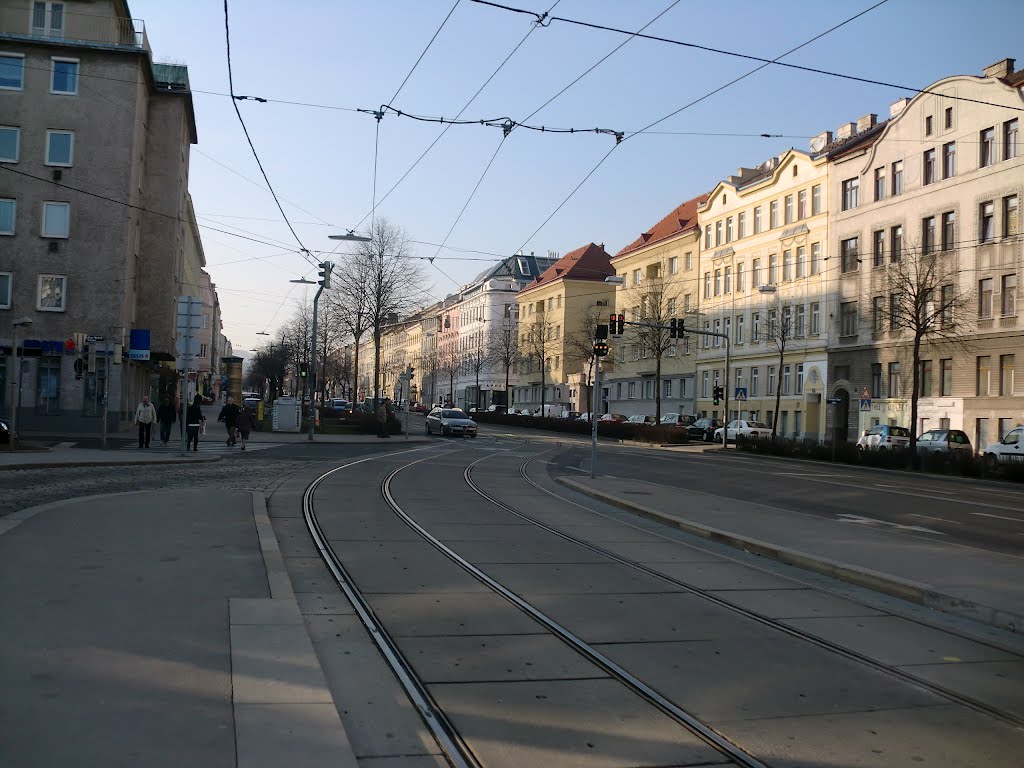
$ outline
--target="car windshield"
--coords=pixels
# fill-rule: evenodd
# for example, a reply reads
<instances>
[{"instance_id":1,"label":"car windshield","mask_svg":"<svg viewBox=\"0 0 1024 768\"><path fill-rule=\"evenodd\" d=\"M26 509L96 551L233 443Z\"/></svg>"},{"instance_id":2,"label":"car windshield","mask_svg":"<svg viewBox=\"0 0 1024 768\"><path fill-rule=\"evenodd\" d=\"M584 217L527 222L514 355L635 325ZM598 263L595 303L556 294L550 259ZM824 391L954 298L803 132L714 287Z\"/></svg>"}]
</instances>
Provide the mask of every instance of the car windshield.
<instances>
[{"instance_id":1,"label":"car windshield","mask_svg":"<svg viewBox=\"0 0 1024 768\"><path fill-rule=\"evenodd\" d=\"M465 412L460 409L447 409L442 411L441 416L444 418L467 418Z\"/></svg>"},{"instance_id":2,"label":"car windshield","mask_svg":"<svg viewBox=\"0 0 1024 768\"><path fill-rule=\"evenodd\" d=\"M890 427L889 431L891 436L900 437L905 437L909 438L910 434L908 428L898 427Z\"/></svg>"}]
</instances>

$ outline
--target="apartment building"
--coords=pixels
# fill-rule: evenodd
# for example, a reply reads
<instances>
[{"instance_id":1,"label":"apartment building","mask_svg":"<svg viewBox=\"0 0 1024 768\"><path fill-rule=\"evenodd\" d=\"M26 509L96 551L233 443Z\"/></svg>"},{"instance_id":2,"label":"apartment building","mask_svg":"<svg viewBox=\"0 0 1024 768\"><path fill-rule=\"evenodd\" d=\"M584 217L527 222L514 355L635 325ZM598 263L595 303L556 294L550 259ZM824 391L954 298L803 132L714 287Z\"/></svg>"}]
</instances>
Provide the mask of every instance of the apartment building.
<instances>
[{"instance_id":1,"label":"apartment building","mask_svg":"<svg viewBox=\"0 0 1024 768\"><path fill-rule=\"evenodd\" d=\"M556 415L571 408L573 399L570 393L569 376L583 371L586 356L581 348L593 340L593 326L601 316L607 315L614 298L614 286L604 282L605 278L615 273L603 245L590 243L564 255L516 295L520 360L514 392L514 405L517 409L535 411L544 406L545 412Z\"/></svg>"},{"instance_id":2,"label":"apartment building","mask_svg":"<svg viewBox=\"0 0 1024 768\"><path fill-rule=\"evenodd\" d=\"M985 69L981 76L964 75L944 78L913 98L893 103L889 119L871 140L831 150L830 196L836 203L829 212L830 248L836 259L834 300L827 311L835 317L830 336L831 394L844 400L835 417L838 437L854 440L862 430L879 423L894 423L920 432L941 426L965 430L977 449L996 440L1024 419L1024 387L1015 382L1024 360L1024 321L1020 320L1022 246L1020 208L1024 185L1024 161L1021 156L1020 123L1024 101L1024 72L1015 72L1013 59L1005 59ZM918 312L933 319L922 345L918 370L919 413L911 425L913 320L905 305L916 296L920 298Z\"/></svg>"},{"instance_id":3,"label":"apartment building","mask_svg":"<svg viewBox=\"0 0 1024 768\"><path fill-rule=\"evenodd\" d=\"M819 440L824 438L827 361L828 177L827 158L824 154L791 149L755 168L743 168L717 185L697 211L702 233L700 256L699 315L694 321L699 329L726 336L697 338L696 385L696 410L702 415L731 419L741 418L773 424L777 397L779 402L778 435ZM724 387L726 399L716 406L712 399L715 385ZM726 370L726 345L730 352L730 371Z\"/></svg>"},{"instance_id":4,"label":"apartment building","mask_svg":"<svg viewBox=\"0 0 1024 768\"><path fill-rule=\"evenodd\" d=\"M705 194L681 204L613 257L610 265L626 281L615 289L614 310L633 321L667 326L672 319L692 321L697 317L699 298L699 269L701 230L698 220L698 208L708 200ZM608 411L628 415L693 414L695 407L695 377L697 337L687 336L672 341L668 330L630 326L622 338L611 340L611 358L615 368L605 381Z\"/></svg>"},{"instance_id":5,"label":"apartment building","mask_svg":"<svg viewBox=\"0 0 1024 768\"><path fill-rule=\"evenodd\" d=\"M113 428L130 419L141 395L175 390L174 297L183 293L197 295L201 287L185 285L185 253L199 241L187 195L189 147L198 140L186 67L154 63L143 21L132 18L126 0L6 1L0 3L0 234L0 310L7 319L0 331L4 364L0 368L3 411L18 407L22 428L99 431L104 392L108 392L108 421ZM22 392L14 394L11 320L30 322L19 329L17 357L21 365ZM82 352L97 352L95 369L76 377L74 361ZM78 332L92 337L85 351L67 343ZM114 355L123 345L123 359Z\"/></svg>"}]
</instances>

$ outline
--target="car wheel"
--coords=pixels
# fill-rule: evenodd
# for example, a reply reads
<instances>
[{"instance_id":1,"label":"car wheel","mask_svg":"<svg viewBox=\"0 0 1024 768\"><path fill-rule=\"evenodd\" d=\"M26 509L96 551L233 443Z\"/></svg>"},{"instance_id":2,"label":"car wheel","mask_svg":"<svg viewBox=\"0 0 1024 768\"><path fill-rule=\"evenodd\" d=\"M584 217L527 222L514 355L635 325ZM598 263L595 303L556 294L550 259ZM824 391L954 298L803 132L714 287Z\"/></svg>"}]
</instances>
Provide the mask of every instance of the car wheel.
<instances>
[{"instance_id":1,"label":"car wheel","mask_svg":"<svg viewBox=\"0 0 1024 768\"><path fill-rule=\"evenodd\" d=\"M998 469L998 457L994 454L985 454L985 464L986 468L990 471L994 471Z\"/></svg>"},{"instance_id":2,"label":"car wheel","mask_svg":"<svg viewBox=\"0 0 1024 768\"><path fill-rule=\"evenodd\" d=\"M425 431L426 435L430 435L432 433L431 432L429 424L428 422L425 426Z\"/></svg>"},{"instance_id":3,"label":"car wheel","mask_svg":"<svg viewBox=\"0 0 1024 768\"><path fill-rule=\"evenodd\" d=\"M477 433L473 432L475 433L470 433L469 436L474 439L477 437Z\"/></svg>"}]
</instances>

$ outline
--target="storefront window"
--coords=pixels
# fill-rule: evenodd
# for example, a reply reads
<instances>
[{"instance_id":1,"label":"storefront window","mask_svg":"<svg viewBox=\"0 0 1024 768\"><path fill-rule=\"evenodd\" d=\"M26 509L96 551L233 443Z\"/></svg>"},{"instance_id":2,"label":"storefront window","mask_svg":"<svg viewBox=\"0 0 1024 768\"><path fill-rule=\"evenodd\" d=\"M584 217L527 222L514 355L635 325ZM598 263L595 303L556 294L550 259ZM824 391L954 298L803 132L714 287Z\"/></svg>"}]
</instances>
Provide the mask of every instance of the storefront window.
<instances>
[{"instance_id":1,"label":"storefront window","mask_svg":"<svg viewBox=\"0 0 1024 768\"><path fill-rule=\"evenodd\" d=\"M83 389L84 393L83 415L89 417L97 417L102 415L103 397L106 384L106 374L107 359L96 357L96 373L84 373Z\"/></svg>"},{"instance_id":2,"label":"storefront window","mask_svg":"<svg viewBox=\"0 0 1024 768\"><path fill-rule=\"evenodd\" d=\"M60 413L60 383L61 357L40 357L38 366L36 410L39 415L55 415Z\"/></svg>"}]
</instances>

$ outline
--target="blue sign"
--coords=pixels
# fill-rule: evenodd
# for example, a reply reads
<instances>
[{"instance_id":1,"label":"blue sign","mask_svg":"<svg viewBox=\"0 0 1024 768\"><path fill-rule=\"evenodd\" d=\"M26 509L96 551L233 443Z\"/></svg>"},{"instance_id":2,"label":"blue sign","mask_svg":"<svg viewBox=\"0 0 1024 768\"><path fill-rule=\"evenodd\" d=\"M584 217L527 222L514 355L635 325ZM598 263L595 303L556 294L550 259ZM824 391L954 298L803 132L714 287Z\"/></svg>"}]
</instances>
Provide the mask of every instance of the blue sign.
<instances>
[{"instance_id":1,"label":"blue sign","mask_svg":"<svg viewBox=\"0 0 1024 768\"><path fill-rule=\"evenodd\" d=\"M869 398L860 398L860 411L865 412L871 411L872 405L872 400Z\"/></svg>"},{"instance_id":2,"label":"blue sign","mask_svg":"<svg viewBox=\"0 0 1024 768\"><path fill-rule=\"evenodd\" d=\"M735 390L735 401L747 401L747 387L736 387Z\"/></svg>"},{"instance_id":3,"label":"blue sign","mask_svg":"<svg viewBox=\"0 0 1024 768\"><path fill-rule=\"evenodd\" d=\"M133 329L130 331L129 344L129 359L137 361L146 361L150 360L151 341L151 334L149 329Z\"/></svg>"}]
</instances>

